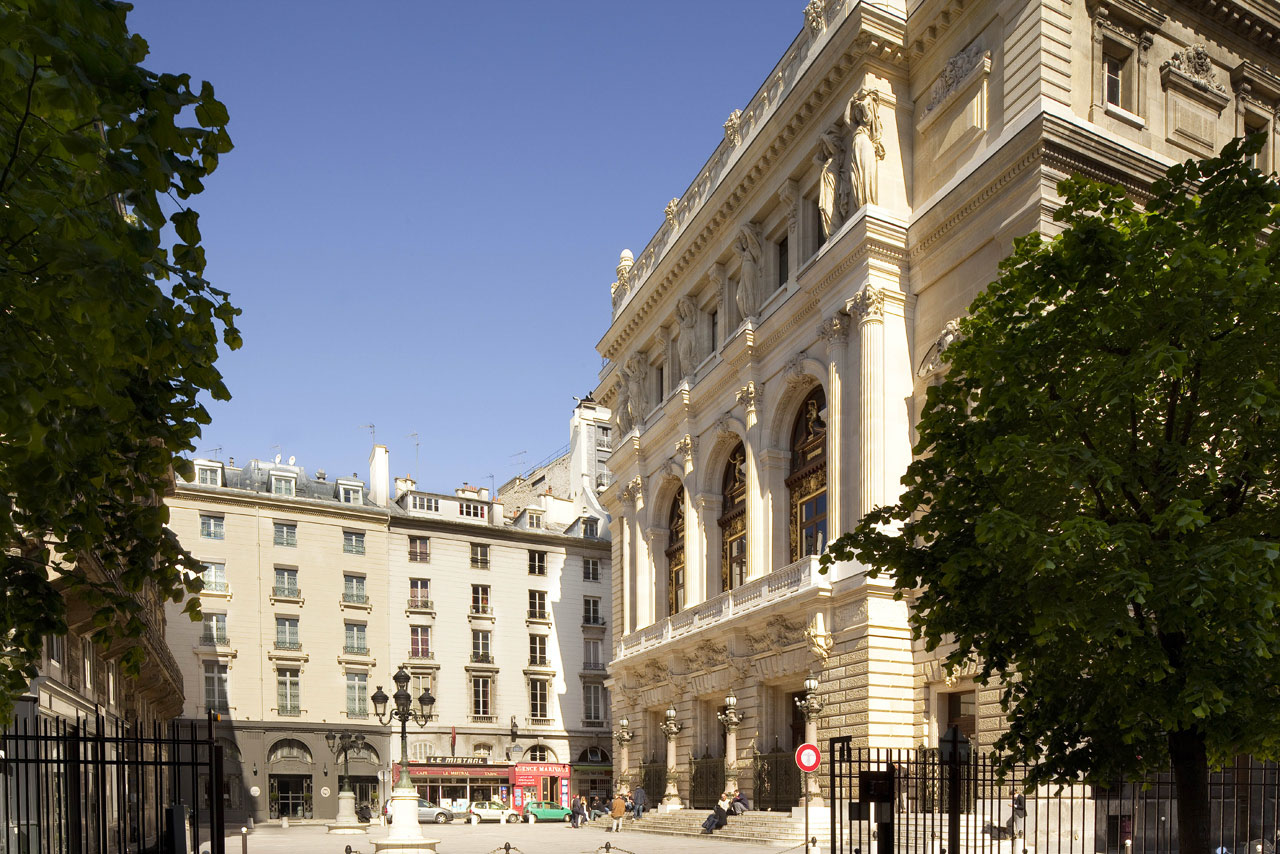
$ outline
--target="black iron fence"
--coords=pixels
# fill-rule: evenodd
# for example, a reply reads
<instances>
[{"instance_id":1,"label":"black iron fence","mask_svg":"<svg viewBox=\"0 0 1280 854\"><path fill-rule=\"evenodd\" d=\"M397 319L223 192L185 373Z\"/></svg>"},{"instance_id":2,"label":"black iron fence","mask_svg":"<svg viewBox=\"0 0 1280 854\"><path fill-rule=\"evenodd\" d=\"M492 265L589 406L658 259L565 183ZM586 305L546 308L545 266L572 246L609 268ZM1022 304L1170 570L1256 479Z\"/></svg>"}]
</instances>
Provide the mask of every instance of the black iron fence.
<instances>
[{"instance_id":1,"label":"black iron fence","mask_svg":"<svg viewBox=\"0 0 1280 854\"><path fill-rule=\"evenodd\" d=\"M655 809L663 797L666 787L667 770L665 763L644 763L640 767L640 779L646 793L646 809Z\"/></svg>"},{"instance_id":2,"label":"black iron fence","mask_svg":"<svg viewBox=\"0 0 1280 854\"><path fill-rule=\"evenodd\" d=\"M1021 854L1024 850L1042 854L1173 854L1178 851L1176 803L1172 774L1160 774L1148 781L1022 789L1030 766L1017 766L1001 780L990 756L974 754L958 762L949 762L935 750L853 748L849 736L829 741L831 851L835 854L907 852L922 854ZM1280 765L1242 757L1229 767L1211 774L1211 849L1217 854L1276 854L1277 833L1280 828Z\"/></svg>"},{"instance_id":3,"label":"black iron fence","mask_svg":"<svg viewBox=\"0 0 1280 854\"><path fill-rule=\"evenodd\" d=\"M147 736L137 727L109 724L100 715L96 720L22 719L0 737L0 815L4 828L0 854L131 854L141 852L199 851L203 842L211 854L224 854L222 749L214 740L213 723L173 725L166 731L157 724Z\"/></svg>"},{"instance_id":4,"label":"black iron fence","mask_svg":"<svg viewBox=\"0 0 1280 854\"><path fill-rule=\"evenodd\" d=\"M775 811L788 811L800 805L802 795L801 774L795 763L794 755L786 751L764 754L755 754L753 758L754 794L753 809Z\"/></svg>"},{"instance_id":5,"label":"black iron fence","mask_svg":"<svg viewBox=\"0 0 1280 854\"><path fill-rule=\"evenodd\" d=\"M701 759L692 760L690 791L690 807L700 809L712 809L725 791L725 759L721 757L712 757L708 756Z\"/></svg>"}]
</instances>

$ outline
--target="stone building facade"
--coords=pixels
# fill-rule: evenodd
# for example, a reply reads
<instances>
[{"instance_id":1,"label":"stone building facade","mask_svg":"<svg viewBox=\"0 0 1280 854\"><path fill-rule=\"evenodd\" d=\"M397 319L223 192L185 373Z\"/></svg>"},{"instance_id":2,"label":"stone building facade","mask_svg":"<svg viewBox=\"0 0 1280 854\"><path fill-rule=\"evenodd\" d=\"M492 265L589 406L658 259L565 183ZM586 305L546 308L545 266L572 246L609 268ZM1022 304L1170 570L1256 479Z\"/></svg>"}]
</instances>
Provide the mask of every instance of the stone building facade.
<instances>
[{"instance_id":1,"label":"stone building facade","mask_svg":"<svg viewBox=\"0 0 1280 854\"><path fill-rule=\"evenodd\" d=\"M913 445L913 426L959 316L993 277L1017 235L1052 232L1057 182L1075 172L1121 184L1138 195L1174 161L1213 154L1234 135L1266 133L1259 166L1274 169L1279 87L1275 11L1249 0L1151 4L1140 0L964 3L952 0L894 3L813 0L796 14L799 33L753 98L724 121L724 137L640 254L623 251L612 287L612 323L597 348L606 361L594 396L617 413L617 437L609 464L617 483L603 497L612 516L614 660L610 666L615 721L629 720L627 779L662 763L672 711L679 798L690 801L695 757L717 758L736 740L728 771L746 792L769 784L770 756L784 754L806 735L798 705L806 678L817 678L816 736L853 735L856 744L890 747L929 745L953 722L985 746L1002 727L995 690L978 692L969 674L943 674L940 654L912 647L906 605L854 563L819 574L816 554L869 510L894 500ZM720 715L732 693L742 720L727 740Z\"/></svg>"},{"instance_id":2,"label":"stone building facade","mask_svg":"<svg viewBox=\"0 0 1280 854\"><path fill-rule=\"evenodd\" d=\"M184 546L206 565L201 601L204 621L195 624L170 605L168 638L188 688L182 717L202 720L210 710L220 713L226 758L229 820L332 819L337 815L341 763L325 742L328 732L362 734L366 745L348 756L356 801L379 809L400 769L399 727L379 724L370 700L379 686L392 695L392 677L401 665L410 673L414 698L428 688L437 699L425 727L410 726L408 770L423 795L455 805L494 798L520 802L532 794L549 797L606 790L612 775L608 698L604 687L611 577L607 524L594 492L540 493L513 515L486 489L465 485L450 494L422 491L411 478L391 478L388 451L379 444L371 452L369 478L336 478L289 463L253 460L244 466L197 459L193 481L179 483L168 501L172 528ZM595 446L577 442L576 430L610 423L607 409L578 407L571 422L575 447L596 458ZM565 470L579 472L592 464L567 460Z\"/></svg>"}]
</instances>

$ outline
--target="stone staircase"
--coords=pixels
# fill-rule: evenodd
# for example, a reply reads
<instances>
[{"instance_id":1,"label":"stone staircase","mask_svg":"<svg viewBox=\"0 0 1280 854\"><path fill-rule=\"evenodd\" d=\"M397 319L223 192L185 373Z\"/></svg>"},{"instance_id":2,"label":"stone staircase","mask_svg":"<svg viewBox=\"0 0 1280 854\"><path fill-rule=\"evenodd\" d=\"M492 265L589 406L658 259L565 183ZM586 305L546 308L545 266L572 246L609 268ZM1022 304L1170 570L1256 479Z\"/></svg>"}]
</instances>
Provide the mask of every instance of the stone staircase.
<instances>
[{"instance_id":1,"label":"stone staircase","mask_svg":"<svg viewBox=\"0 0 1280 854\"><path fill-rule=\"evenodd\" d=\"M730 816L727 826L714 832L714 838L721 841L733 841L757 844L774 844L781 848L800 847L804 841L804 816L795 817L785 812L748 811L741 816ZM646 812L641 820L624 819L621 830L625 833L639 832L681 837L702 837L701 826L711 810L690 808L663 814L652 811ZM816 835L823 844L829 834L826 822L811 824L811 835ZM594 827L607 828L612 824L606 816L593 822Z\"/></svg>"}]
</instances>

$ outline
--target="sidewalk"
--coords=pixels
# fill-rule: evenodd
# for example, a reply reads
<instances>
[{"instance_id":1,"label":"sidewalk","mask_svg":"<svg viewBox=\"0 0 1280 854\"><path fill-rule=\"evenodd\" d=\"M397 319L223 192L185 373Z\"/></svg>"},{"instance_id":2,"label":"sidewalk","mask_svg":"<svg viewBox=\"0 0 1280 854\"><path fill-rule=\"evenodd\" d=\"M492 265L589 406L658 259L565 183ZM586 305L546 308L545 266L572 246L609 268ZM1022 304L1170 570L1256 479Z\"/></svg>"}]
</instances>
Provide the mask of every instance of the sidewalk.
<instances>
[{"instance_id":1,"label":"sidewalk","mask_svg":"<svg viewBox=\"0 0 1280 854\"><path fill-rule=\"evenodd\" d=\"M441 840L436 850L442 854L490 854L509 842L512 851L524 854L596 854L606 843L623 854L671 854L676 851L698 854L780 854L787 849L774 845L759 845L720 841L713 836L702 838L680 838L627 831L625 824L622 833L615 834L593 827L574 829L562 823L514 824L483 823L475 826L456 821L445 825L424 825L424 837ZM296 826L286 829L273 826L260 826L247 836L247 854L342 854L348 844L354 854L374 854L373 842L386 836L390 828L373 825L367 834L351 836L329 834L321 826ZM226 854L242 854L240 833L226 839ZM796 848L794 854L802 854L804 848ZM206 843L201 852L209 851Z\"/></svg>"}]
</instances>

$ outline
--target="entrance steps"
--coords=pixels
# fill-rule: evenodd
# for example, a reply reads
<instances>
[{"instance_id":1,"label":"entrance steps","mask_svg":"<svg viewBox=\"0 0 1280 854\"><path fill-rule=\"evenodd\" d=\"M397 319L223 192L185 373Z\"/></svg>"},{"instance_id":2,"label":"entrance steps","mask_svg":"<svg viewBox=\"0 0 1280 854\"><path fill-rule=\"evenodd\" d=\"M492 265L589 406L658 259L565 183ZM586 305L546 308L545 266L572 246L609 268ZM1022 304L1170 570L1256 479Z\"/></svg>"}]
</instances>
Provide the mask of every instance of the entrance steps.
<instances>
[{"instance_id":1,"label":"entrance steps","mask_svg":"<svg viewBox=\"0 0 1280 854\"><path fill-rule=\"evenodd\" d=\"M775 844L781 847L796 847L804 844L804 813L793 816L790 812L749 811L739 816L729 816L728 825L714 832L713 837L718 840L759 844ZM701 826L712 810L689 808L661 814L654 811L646 812L641 820L625 819L622 825L623 832L638 832L680 837L702 837ZM810 814L810 835L816 835L821 843L829 836L827 811L815 809ZM612 824L609 818L603 817L594 821L593 826L607 828Z\"/></svg>"}]
</instances>

